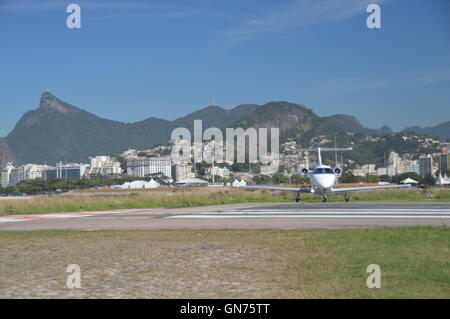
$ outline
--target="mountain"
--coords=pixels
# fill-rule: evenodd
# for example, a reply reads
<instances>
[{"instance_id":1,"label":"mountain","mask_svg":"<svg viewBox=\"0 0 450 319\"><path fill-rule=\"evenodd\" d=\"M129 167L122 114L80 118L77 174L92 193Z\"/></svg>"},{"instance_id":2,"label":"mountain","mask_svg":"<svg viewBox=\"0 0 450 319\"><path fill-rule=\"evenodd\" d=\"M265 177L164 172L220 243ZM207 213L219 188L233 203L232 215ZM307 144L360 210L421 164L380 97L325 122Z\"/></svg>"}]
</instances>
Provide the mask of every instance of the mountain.
<instances>
[{"instance_id":1,"label":"mountain","mask_svg":"<svg viewBox=\"0 0 450 319\"><path fill-rule=\"evenodd\" d=\"M13 152L9 146L5 138L0 138L0 167L1 169L2 165L7 163L8 162L13 162L17 160Z\"/></svg>"},{"instance_id":2,"label":"mountain","mask_svg":"<svg viewBox=\"0 0 450 319\"><path fill-rule=\"evenodd\" d=\"M341 128L347 132L353 134L357 133L365 135L383 135L393 133L392 129L388 126L383 126L379 129L372 129L366 128L354 117L349 115L342 114L338 114L330 116L324 117L334 123L337 127ZM433 127L427 127L413 126L405 128L402 132L413 132L419 135L423 135L436 136L442 139L446 139L450 138L450 121L439 124Z\"/></svg>"},{"instance_id":3,"label":"mountain","mask_svg":"<svg viewBox=\"0 0 450 319\"><path fill-rule=\"evenodd\" d=\"M61 100L49 92L44 92L41 98L39 108L26 112L18 122L13 130L5 139L3 148L9 150L9 154L14 154L18 163L44 163L53 164L59 161L78 162L86 162L89 156L104 154L118 154L130 148L144 149L159 144L167 143L170 138L170 134L175 127L192 127L194 118L203 120L204 127L224 127L254 111L257 105L242 105L228 111L216 106L210 106L179 119L171 121L155 118L151 118L135 123L126 123L104 119Z\"/></svg>"},{"instance_id":4,"label":"mountain","mask_svg":"<svg viewBox=\"0 0 450 319\"><path fill-rule=\"evenodd\" d=\"M0 157L7 161L13 161L17 164L30 163L46 163L51 165L57 162L86 162L88 157L98 155L116 155L130 148L141 149L168 143L172 130L178 127L184 127L192 130L194 120L203 120L203 129L211 127L223 128L230 127L244 127L267 128L276 127L280 128L280 143L292 138L303 147L323 146L328 147L333 146L335 136L340 146L353 145L355 150L346 153L346 157L360 163L374 162L383 164L385 152L392 150L411 153L421 152L420 145L403 141L401 134L389 134L393 132L387 125L379 129L367 129L355 117L343 114L338 114L326 117L319 117L310 109L300 105L283 101L267 103L263 105L249 104L240 105L230 110L212 105L171 121L152 117L139 122L127 123L105 119L63 101L46 91L42 96L38 108L25 113L8 136L0 139ZM413 130L421 134L437 135L443 137L450 137L450 121L432 128L411 127L406 130ZM366 135L381 135L385 137L377 142L367 143ZM331 159L332 153L324 153L324 159Z\"/></svg>"},{"instance_id":5,"label":"mountain","mask_svg":"<svg viewBox=\"0 0 450 319\"><path fill-rule=\"evenodd\" d=\"M403 132L413 132L417 134L425 135L436 136L442 139L449 139L450 137L450 121L449 121L437 125L433 127L425 127L423 128L419 126L414 126L408 127L403 130Z\"/></svg>"},{"instance_id":6,"label":"mountain","mask_svg":"<svg viewBox=\"0 0 450 319\"><path fill-rule=\"evenodd\" d=\"M236 121L231 125L234 127L245 127L243 128L253 127L257 128L264 127L276 127L280 128L280 132L285 132L289 130L297 124L308 122L318 117L311 110L297 104L281 101L283 102L270 102L263 105L246 117Z\"/></svg>"},{"instance_id":7,"label":"mountain","mask_svg":"<svg viewBox=\"0 0 450 319\"><path fill-rule=\"evenodd\" d=\"M382 134L388 134L393 133L393 131L389 126L385 125L381 127L378 131Z\"/></svg>"},{"instance_id":8,"label":"mountain","mask_svg":"<svg viewBox=\"0 0 450 319\"><path fill-rule=\"evenodd\" d=\"M204 128L212 127L223 128L227 127L232 123L254 112L259 106L255 104L243 104L245 105L240 105L230 110L226 110L218 106L209 106L205 108L195 112L191 113L184 117L176 119L172 123L173 128L180 127L188 128L192 133L194 120L202 119Z\"/></svg>"},{"instance_id":9,"label":"mountain","mask_svg":"<svg viewBox=\"0 0 450 319\"><path fill-rule=\"evenodd\" d=\"M332 122L338 127L344 130L350 134L355 134L357 133L365 135L380 135L392 133L391 128L385 125L379 129L370 129L365 127L353 116L348 115L344 114L337 114L325 117L325 118Z\"/></svg>"},{"instance_id":10,"label":"mountain","mask_svg":"<svg viewBox=\"0 0 450 319\"><path fill-rule=\"evenodd\" d=\"M344 130L348 133L353 134L357 133L365 135L383 135L393 133L392 129L388 126L383 126L379 129L372 129L364 127L357 119L353 116L342 114L335 114L335 115L324 117L332 122L338 127ZM442 139L446 139L450 138L450 121L439 124L433 127L427 127L413 126L405 128L402 132L413 132L419 135L423 135L436 136Z\"/></svg>"},{"instance_id":11,"label":"mountain","mask_svg":"<svg viewBox=\"0 0 450 319\"><path fill-rule=\"evenodd\" d=\"M396 151L402 154L407 153L415 153L430 152L422 148L417 141L404 141L401 134L393 134L389 127L384 127L378 130L365 129L354 117L346 115L340 115L329 117L320 117L311 110L303 106L287 102L271 102L261 106L248 116L232 124L235 127L253 127L257 128L264 127L280 127L280 143L289 139L294 140L302 147L306 148L319 146L326 147L333 147L335 137L339 147L345 147L352 146L354 150L346 152L343 156L360 164L373 163L377 165L384 165L385 152ZM334 165L334 152L323 152L322 158L327 164ZM368 143L367 134L374 135L373 131L380 135L387 132L382 138ZM356 131L361 134L347 134Z\"/></svg>"},{"instance_id":12,"label":"mountain","mask_svg":"<svg viewBox=\"0 0 450 319\"><path fill-rule=\"evenodd\" d=\"M280 138L282 142L288 139L294 139L304 147L308 147L315 143L314 137L324 135L333 136L336 134L340 137L344 137L346 132L327 119L318 116L310 109L297 104L282 101L280 102L270 102L259 107L252 113L246 117L233 123L231 127L241 127L246 128L250 127L261 128L265 127L268 128L276 127L280 129Z\"/></svg>"}]
</instances>

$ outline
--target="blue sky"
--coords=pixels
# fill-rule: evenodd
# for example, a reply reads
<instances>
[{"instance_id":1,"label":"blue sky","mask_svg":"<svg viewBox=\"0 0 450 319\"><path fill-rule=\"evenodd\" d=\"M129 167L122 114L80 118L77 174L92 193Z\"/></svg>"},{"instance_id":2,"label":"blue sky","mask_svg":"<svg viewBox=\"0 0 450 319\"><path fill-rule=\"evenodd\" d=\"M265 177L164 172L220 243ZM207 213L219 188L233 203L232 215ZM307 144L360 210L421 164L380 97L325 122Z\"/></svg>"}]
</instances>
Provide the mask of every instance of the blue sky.
<instances>
[{"instance_id":1,"label":"blue sky","mask_svg":"<svg viewBox=\"0 0 450 319\"><path fill-rule=\"evenodd\" d=\"M151 116L173 119L208 105L213 95L220 106L230 108L239 104L286 100L307 106L321 116L342 113L354 115L367 127L379 127L386 124L397 130L410 125L430 126L450 120L450 0L423 1L415 0L270 0L207 0L93 1L0 0L0 136L7 135L24 112L37 107L41 93L48 90L67 102L106 118L128 122L139 121ZM82 29L68 29L66 25L66 5L77 2L81 8ZM381 29L368 29L366 25L366 7L370 2L381 5Z\"/></svg>"}]
</instances>

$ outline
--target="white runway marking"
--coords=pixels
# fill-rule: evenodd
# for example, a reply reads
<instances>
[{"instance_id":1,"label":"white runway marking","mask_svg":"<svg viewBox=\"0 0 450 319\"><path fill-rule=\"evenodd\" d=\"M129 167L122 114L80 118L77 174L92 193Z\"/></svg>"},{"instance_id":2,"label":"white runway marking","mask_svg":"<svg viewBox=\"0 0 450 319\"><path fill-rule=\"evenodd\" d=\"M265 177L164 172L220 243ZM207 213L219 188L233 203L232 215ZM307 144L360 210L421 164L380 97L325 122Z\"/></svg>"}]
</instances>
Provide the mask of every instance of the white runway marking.
<instances>
[{"instance_id":1,"label":"white runway marking","mask_svg":"<svg viewBox=\"0 0 450 319\"><path fill-rule=\"evenodd\" d=\"M177 216L164 217L166 218L177 219L215 219L238 218L394 218L417 219L449 219L450 216L435 216L413 215L408 216L394 215L378 215L374 216L364 215L344 215L346 216L338 215L181 215Z\"/></svg>"},{"instance_id":2,"label":"white runway marking","mask_svg":"<svg viewBox=\"0 0 450 319\"><path fill-rule=\"evenodd\" d=\"M168 216L164 218L181 219L195 219L240 218L411 218L440 218L438 219L446 218L446 219L450 218L450 210L437 210L433 209L424 211L423 209L388 209L386 210L378 210L374 211L370 210L346 211L347 210L329 212L319 211L296 212L288 211L253 210L251 211L246 210L240 211L225 211L221 212L217 211L195 214L188 214Z\"/></svg>"}]
</instances>

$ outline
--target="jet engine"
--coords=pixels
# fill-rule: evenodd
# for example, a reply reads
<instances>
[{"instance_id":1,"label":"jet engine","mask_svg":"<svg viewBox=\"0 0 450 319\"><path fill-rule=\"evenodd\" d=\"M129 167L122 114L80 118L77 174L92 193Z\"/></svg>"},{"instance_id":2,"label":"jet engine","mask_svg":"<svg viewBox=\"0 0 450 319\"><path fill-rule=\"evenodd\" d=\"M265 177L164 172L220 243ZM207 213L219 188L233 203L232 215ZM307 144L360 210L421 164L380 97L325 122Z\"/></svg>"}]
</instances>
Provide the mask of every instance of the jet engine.
<instances>
[{"instance_id":1,"label":"jet engine","mask_svg":"<svg viewBox=\"0 0 450 319\"><path fill-rule=\"evenodd\" d=\"M301 174L305 177L307 177L309 174L309 169L307 168L302 168L301 170Z\"/></svg>"},{"instance_id":2,"label":"jet engine","mask_svg":"<svg viewBox=\"0 0 450 319\"><path fill-rule=\"evenodd\" d=\"M335 174L337 177L341 177L342 175L342 169L339 167L335 167L333 170Z\"/></svg>"}]
</instances>

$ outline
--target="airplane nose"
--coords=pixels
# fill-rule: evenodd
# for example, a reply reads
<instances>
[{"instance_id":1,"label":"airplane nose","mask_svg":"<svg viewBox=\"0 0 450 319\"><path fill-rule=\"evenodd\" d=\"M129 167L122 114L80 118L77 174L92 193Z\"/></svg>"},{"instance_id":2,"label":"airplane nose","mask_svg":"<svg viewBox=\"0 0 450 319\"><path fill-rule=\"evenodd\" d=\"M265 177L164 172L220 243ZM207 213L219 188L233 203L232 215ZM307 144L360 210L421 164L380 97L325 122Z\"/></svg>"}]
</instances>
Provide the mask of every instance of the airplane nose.
<instances>
[{"instance_id":1,"label":"airplane nose","mask_svg":"<svg viewBox=\"0 0 450 319\"><path fill-rule=\"evenodd\" d=\"M323 174L322 176L316 176L316 179L319 185L323 188L329 188L333 186L334 182L334 176L330 175L326 174L328 175Z\"/></svg>"},{"instance_id":2,"label":"airplane nose","mask_svg":"<svg viewBox=\"0 0 450 319\"><path fill-rule=\"evenodd\" d=\"M322 184L324 188L329 188L333 186L334 185L330 182L327 182Z\"/></svg>"}]
</instances>

